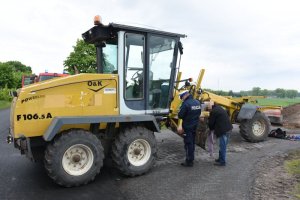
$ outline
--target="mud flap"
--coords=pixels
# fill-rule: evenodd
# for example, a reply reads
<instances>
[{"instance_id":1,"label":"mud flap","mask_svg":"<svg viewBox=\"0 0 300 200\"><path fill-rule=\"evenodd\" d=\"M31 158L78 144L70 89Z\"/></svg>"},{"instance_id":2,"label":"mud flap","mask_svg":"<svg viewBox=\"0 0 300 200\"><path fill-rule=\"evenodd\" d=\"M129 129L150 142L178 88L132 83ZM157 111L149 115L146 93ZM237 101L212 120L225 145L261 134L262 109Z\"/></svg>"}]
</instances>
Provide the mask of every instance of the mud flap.
<instances>
[{"instance_id":1,"label":"mud flap","mask_svg":"<svg viewBox=\"0 0 300 200\"><path fill-rule=\"evenodd\" d=\"M209 132L208 125L207 126L208 118L204 118L204 121L199 121L198 126L196 132L195 144L199 146L200 147L205 150L206 148L205 146L207 137Z\"/></svg>"},{"instance_id":2,"label":"mud flap","mask_svg":"<svg viewBox=\"0 0 300 200\"><path fill-rule=\"evenodd\" d=\"M257 110L258 107L256 105L248 104L244 104L240 110L238 116L237 115L237 120L240 122L245 119L250 120L248 119L252 119Z\"/></svg>"}]
</instances>

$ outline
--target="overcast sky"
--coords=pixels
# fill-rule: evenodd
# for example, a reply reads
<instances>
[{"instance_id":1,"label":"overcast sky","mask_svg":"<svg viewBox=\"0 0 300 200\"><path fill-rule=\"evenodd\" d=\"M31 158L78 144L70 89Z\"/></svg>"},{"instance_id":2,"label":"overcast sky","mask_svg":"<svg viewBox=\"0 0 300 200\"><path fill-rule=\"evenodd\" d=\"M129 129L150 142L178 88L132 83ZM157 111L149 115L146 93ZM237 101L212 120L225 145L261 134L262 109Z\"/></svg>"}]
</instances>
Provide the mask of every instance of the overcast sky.
<instances>
[{"instance_id":1,"label":"overcast sky","mask_svg":"<svg viewBox=\"0 0 300 200\"><path fill-rule=\"evenodd\" d=\"M296 0L194 0L177 1L173 0L152 0L148 1L126 0L94 0L90 1L70 0L53 0L49 1L35 0L12 0L8 1L1 1L0 12L0 62L12 60L20 61L24 64L31 66L36 74L44 71L61 73L63 69L63 62L73 49L77 39L81 38L81 34L93 26L93 17L98 14L102 16L104 25L113 22L146 27L173 32L185 34L189 37L182 39L184 50L184 54L182 58L181 69L184 77L192 77L196 79L200 68L206 69L202 87L206 88L238 91L243 90L249 90L253 87L260 87L264 89L273 89L280 88L300 90L299 78L300 74L300 1Z\"/></svg>"}]
</instances>

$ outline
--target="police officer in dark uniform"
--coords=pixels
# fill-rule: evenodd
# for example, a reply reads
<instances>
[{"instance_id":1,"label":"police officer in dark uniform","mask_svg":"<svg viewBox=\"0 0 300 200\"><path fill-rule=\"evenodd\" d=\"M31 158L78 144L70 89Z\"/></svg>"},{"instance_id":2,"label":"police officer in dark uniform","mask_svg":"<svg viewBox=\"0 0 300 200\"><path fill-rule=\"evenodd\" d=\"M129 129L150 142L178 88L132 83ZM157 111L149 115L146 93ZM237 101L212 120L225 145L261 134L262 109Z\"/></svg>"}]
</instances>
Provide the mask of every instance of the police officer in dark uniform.
<instances>
[{"instance_id":1,"label":"police officer in dark uniform","mask_svg":"<svg viewBox=\"0 0 300 200\"><path fill-rule=\"evenodd\" d=\"M201 106L199 101L192 98L194 97L187 91L185 91L180 94L180 98L183 102L180 108L180 110L178 114L179 119L182 119L183 121L182 127L178 127L178 132L179 134L183 134L184 140L184 146L186 153L186 158L185 162L181 163L182 166L191 167L193 166L194 157L195 145L195 139L196 129L199 122L199 117L201 113Z\"/></svg>"}]
</instances>

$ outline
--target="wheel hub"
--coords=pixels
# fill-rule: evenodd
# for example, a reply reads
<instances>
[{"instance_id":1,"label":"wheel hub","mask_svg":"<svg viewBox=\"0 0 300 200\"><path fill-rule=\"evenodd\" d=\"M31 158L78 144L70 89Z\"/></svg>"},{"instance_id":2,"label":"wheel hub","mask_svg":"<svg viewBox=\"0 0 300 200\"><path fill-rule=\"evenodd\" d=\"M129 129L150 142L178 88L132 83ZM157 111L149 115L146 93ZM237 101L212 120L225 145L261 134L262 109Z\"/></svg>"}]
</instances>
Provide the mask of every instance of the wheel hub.
<instances>
[{"instance_id":1,"label":"wheel hub","mask_svg":"<svg viewBox=\"0 0 300 200\"><path fill-rule=\"evenodd\" d=\"M265 127L264 123L263 123L259 121L255 121L252 126L252 130L254 135L259 136L263 135L265 131Z\"/></svg>"},{"instance_id":2,"label":"wheel hub","mask_svg":"<svg viewBox=\"0 0 300 200\"><path fill-rule=\"evenodd\" d=\"M87 172L92 166L94 158L93 154L91 150L88 146L81 144L77 144L72 146L66 150L62 159L62 165L65 171L69 174L74 176L78 176L83 174Z\"/></svg>"},{"instance_id":3,"label":"wheel hub","mask_svg":"<svg viewBox=\"0 0 300 200\"><path fill-rule=\"evenodd\" d=\"M151 149L150 145L146 140L142 139L137 139L130 144L128 148L127 157L130 163L135 166L139 166L143 165L149 160L151 153Z\"/></svg>"},{"instance_id":4,"label":"wheel hub","mask_svg":"<svg viewBox=\"0 0 300 200\"><path fill-rule=\"evenodd\" d=\"M136 155L140 155L142 150L140 149L134 149L134 154Z\"/></svg>"},{"instance_id":5,"label":"wheel hub","mask_svg":"<svg viewBox=\"0 0 300 200\"><path fill-rule=\"evenodd\" d=\"M72 158L73 162L76 163L80 162L81 158L80 155L74 155Z\"/></svg>"}]
</instances>

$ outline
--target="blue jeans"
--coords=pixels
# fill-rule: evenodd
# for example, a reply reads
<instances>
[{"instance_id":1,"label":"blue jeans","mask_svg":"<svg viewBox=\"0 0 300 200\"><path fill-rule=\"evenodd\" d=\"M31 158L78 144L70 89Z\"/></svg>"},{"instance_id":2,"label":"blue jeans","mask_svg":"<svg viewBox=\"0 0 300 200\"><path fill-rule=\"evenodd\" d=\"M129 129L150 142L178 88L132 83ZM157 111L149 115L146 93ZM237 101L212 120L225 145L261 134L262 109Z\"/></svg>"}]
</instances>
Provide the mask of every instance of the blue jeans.
<instances>
[{"instance_id":1,"label":"blue jeans","mask_svg":"<svg viewBox=\"0 0 300 200\"><path fill-rule=\"evenodd\" d=\"M229 137L229 133L226 133L222 135L219 139L219 160L221 164L226 164L226 148L228 143Z\"/></svg>"}]
</instances>

